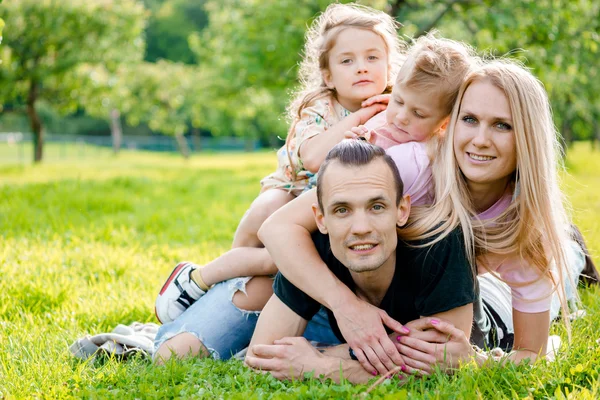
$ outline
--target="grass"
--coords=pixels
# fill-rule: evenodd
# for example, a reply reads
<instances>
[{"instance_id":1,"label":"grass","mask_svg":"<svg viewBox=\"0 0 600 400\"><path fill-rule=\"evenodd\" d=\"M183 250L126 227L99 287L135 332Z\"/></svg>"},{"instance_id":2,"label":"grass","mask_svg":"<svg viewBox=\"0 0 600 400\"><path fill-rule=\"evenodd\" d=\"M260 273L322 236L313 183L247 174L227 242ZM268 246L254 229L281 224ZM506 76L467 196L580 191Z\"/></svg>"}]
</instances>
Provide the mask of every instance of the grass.
<instances>
[{"instance_id":1,"label":"grass","mask_svg":"<svg viewBox=\"0 0 600 400\"><path fill-rule=\"evenodd\" d=\"M158 368L142 358L121 362L111 359L85 363L72 358L66 347L82 335L109 331L119 323L154 321L153 308L155 294L176 261L190 258L202 264L227 250L237 223L258 191L258 181L274 168L275 158L272 153L201 155L184 162L178 155L125 152L116 158L104 152L96 157L56 160L39 165L0 164L0 398L242 398L350 398L367 390L365 386L338 385L316 381L282 382L247 371L239 361L188 360ZM509 366L478 369L467 365L452 377L438 373L426 380L411 379L401 388L392 380L370 392L371 398L555 398L599 398L600 347L594 340L600 338L599 289L587 289L580 291L589 315L573 324L573 343L564 346L556 363L539 362L533 366ZM570 152L565 187L575 209L574 218L584 233L594 255L600 250L600 157L582 143ZM566 340L564 329L558 324L552 329ZM0 155L10 151L0 144Z\"/></svg>"}]
</instances>

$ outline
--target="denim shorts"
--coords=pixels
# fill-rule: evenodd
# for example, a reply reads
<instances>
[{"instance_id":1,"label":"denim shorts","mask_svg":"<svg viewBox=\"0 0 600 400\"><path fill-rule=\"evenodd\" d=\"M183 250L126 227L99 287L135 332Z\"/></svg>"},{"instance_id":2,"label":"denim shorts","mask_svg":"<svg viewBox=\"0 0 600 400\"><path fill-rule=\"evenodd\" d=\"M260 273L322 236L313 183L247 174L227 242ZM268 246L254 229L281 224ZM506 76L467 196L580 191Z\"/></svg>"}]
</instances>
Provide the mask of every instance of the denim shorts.
<instances>
[{"instance_id":1,"label":"denim shorts","mask_svg":"<svg viewBox=\"0 0 600 400\"><path fill-rule=\"evenodd\" d=\"M174 321L165 324L160 327L155 338L154 347L155 351L166 341L181 333L189 333L198 338L209 351L214 359L226 360L248 346L255 328L260 312L242 310L235 306L232 301L234 294L238 291L245 292L245 286L252 277L242 277L218 283ZM331 329L325 309L322 308L308 323L304 336L309 340L330 345L335 345L340 343Z\"/></svg>"}]
</instances>

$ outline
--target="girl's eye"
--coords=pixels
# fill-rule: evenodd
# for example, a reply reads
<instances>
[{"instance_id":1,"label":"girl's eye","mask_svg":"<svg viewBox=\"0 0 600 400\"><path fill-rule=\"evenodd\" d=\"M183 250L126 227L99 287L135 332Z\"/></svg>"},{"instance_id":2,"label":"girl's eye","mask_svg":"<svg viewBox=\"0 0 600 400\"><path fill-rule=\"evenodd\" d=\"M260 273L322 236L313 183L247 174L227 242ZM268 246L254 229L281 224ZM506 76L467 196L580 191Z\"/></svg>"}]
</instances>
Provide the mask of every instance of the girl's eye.
<instances>
[{"instance_id":1,"label":"girl's eye","mask_svg":"<svg viewBox=\"0 0 600 400\"><path fill-rule=\"evenodd\" d=\"M414 111L415 116L419 118L424 118L424 116L417 111Z\"/></svg>"},{"instance_id":2,"label":"girl's eye","mask_svg":"<svg viewBox=\"0 0 600 400\"><path fill-rule=\"evenodd\" d=\"M350 59L344 59L340 62L343 64L348 64L352 62L352 60Z\"/></svg>"},{"instance_id":3,"label":"girl's eye","mask_svg":"<svg viewBox=\"0 0 600 400\"><path fill-rule=\"evenodd\" d=\"M511 125L508 124L503 122L498 122L496 125L498 129L506 131L510 131L512 129Z\"/></svg>"},{"instance_id":4,"label":"girl's eye","mask_svg":"<svg viewBox=\"0 0 600 400\"><path fill-rule=\"evenodd\" d=\"M395 99L395 102L400 105L403 105L404 103L403 101L399 99Z\"/></svg>"},{"instance_id":5,"label":"girl's eye","mask_svg":"<svg viewBox=\"0 0 600 400\"><path fill-rule=\"evenodd\" d=\"M466 122L468 124L475 124L477 122L475 118L471 116L467 115L462 117L462 121Z\"/></svg>"},{"instance_id":6,"label":"girl's eye","mask_svg":"<svg viewBox=\"0 0 600 400\"><path fill-rule=\"evenodd\" d=\"M372 60L376 60L379 58L376 56L369 56L368 59L374 61Z\"/></svg>"}]
</instances>

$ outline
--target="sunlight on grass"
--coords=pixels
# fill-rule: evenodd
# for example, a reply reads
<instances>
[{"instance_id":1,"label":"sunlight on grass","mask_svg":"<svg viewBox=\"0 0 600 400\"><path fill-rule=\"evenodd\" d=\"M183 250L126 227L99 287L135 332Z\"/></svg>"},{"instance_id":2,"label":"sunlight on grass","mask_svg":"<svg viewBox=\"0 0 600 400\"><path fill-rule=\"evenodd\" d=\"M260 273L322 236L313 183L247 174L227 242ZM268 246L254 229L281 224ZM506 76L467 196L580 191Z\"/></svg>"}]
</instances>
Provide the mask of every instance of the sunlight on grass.
<instances>
[{"instance_id":1,"label":"sunlight on grass","mask_svg":"<svg viewBox=\"0 0 600 400\"><path fill-rule=\"evenodd\" d=\"M110 359L89 363L73 360L66 349L79 336L107 331L120 323L154 321L153 308L155 296L164 278L178 260L190 259L202 264L227 250L239 219L258 192L260 179L274 169L274 153L198 155L187 161L174 154L124 152L117 157L106 152L93 157L54 159L39 166L0 163L0 397L185 398L314 398L347 398L367 388L313 381L284 383L248 372L240 362L187 361L156 368L142 358L120 363ZM541 362L532 367L498 366L481 370L468 365L452 377L438 374L426 380L410 378L402 389L394 379L372 391L371 398L454 398L557 397L561 392L571 398L597 398L599 394L600 348L594 341L600 337L599 290L584 290L582 297L589 315L574 323L574 341L566 346L556 363ZM583 143L571 150L564 186L573 205L575 222L580 226L598 263L600 247L600 158ZM563 328L556 325L553 329L567 339ZM0 156L9 151L0 145Z\"/></svg>"}]
</instances>

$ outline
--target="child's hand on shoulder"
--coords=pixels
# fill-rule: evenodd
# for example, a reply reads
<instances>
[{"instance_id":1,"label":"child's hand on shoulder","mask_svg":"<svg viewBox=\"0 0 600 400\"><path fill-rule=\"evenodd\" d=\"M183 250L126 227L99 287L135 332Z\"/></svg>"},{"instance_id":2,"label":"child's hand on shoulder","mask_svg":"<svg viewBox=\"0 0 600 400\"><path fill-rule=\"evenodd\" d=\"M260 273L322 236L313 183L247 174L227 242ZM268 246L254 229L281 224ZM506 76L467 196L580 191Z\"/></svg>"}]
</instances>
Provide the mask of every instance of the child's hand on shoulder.
<instances>
[{"instance_id":1,"label":"child's hand on shoulder","mask_svg":"<svg viewBox=\"0 0 600 400\"><path fill-rule=\"evenodd\" d=\"M387 104L379 103L373 103L375 104L365 107L364 107L354 113L358 118L359 122L355 125L362 125L366 123L370 119L377 114L387 109Z\"/></svg>"},{"instance_id":2,"label":"child's hand on shoulder","mask_svg":"<svg viewBox=\"0 0 600 400\"><path fill-rule=\"evenodd\" d=\"M378 103L388 105L391 97L391 94L379 94L381 95L376 95L369 98L362 102L361 105L364 108Z\"/></svg>"}]
</instances>

